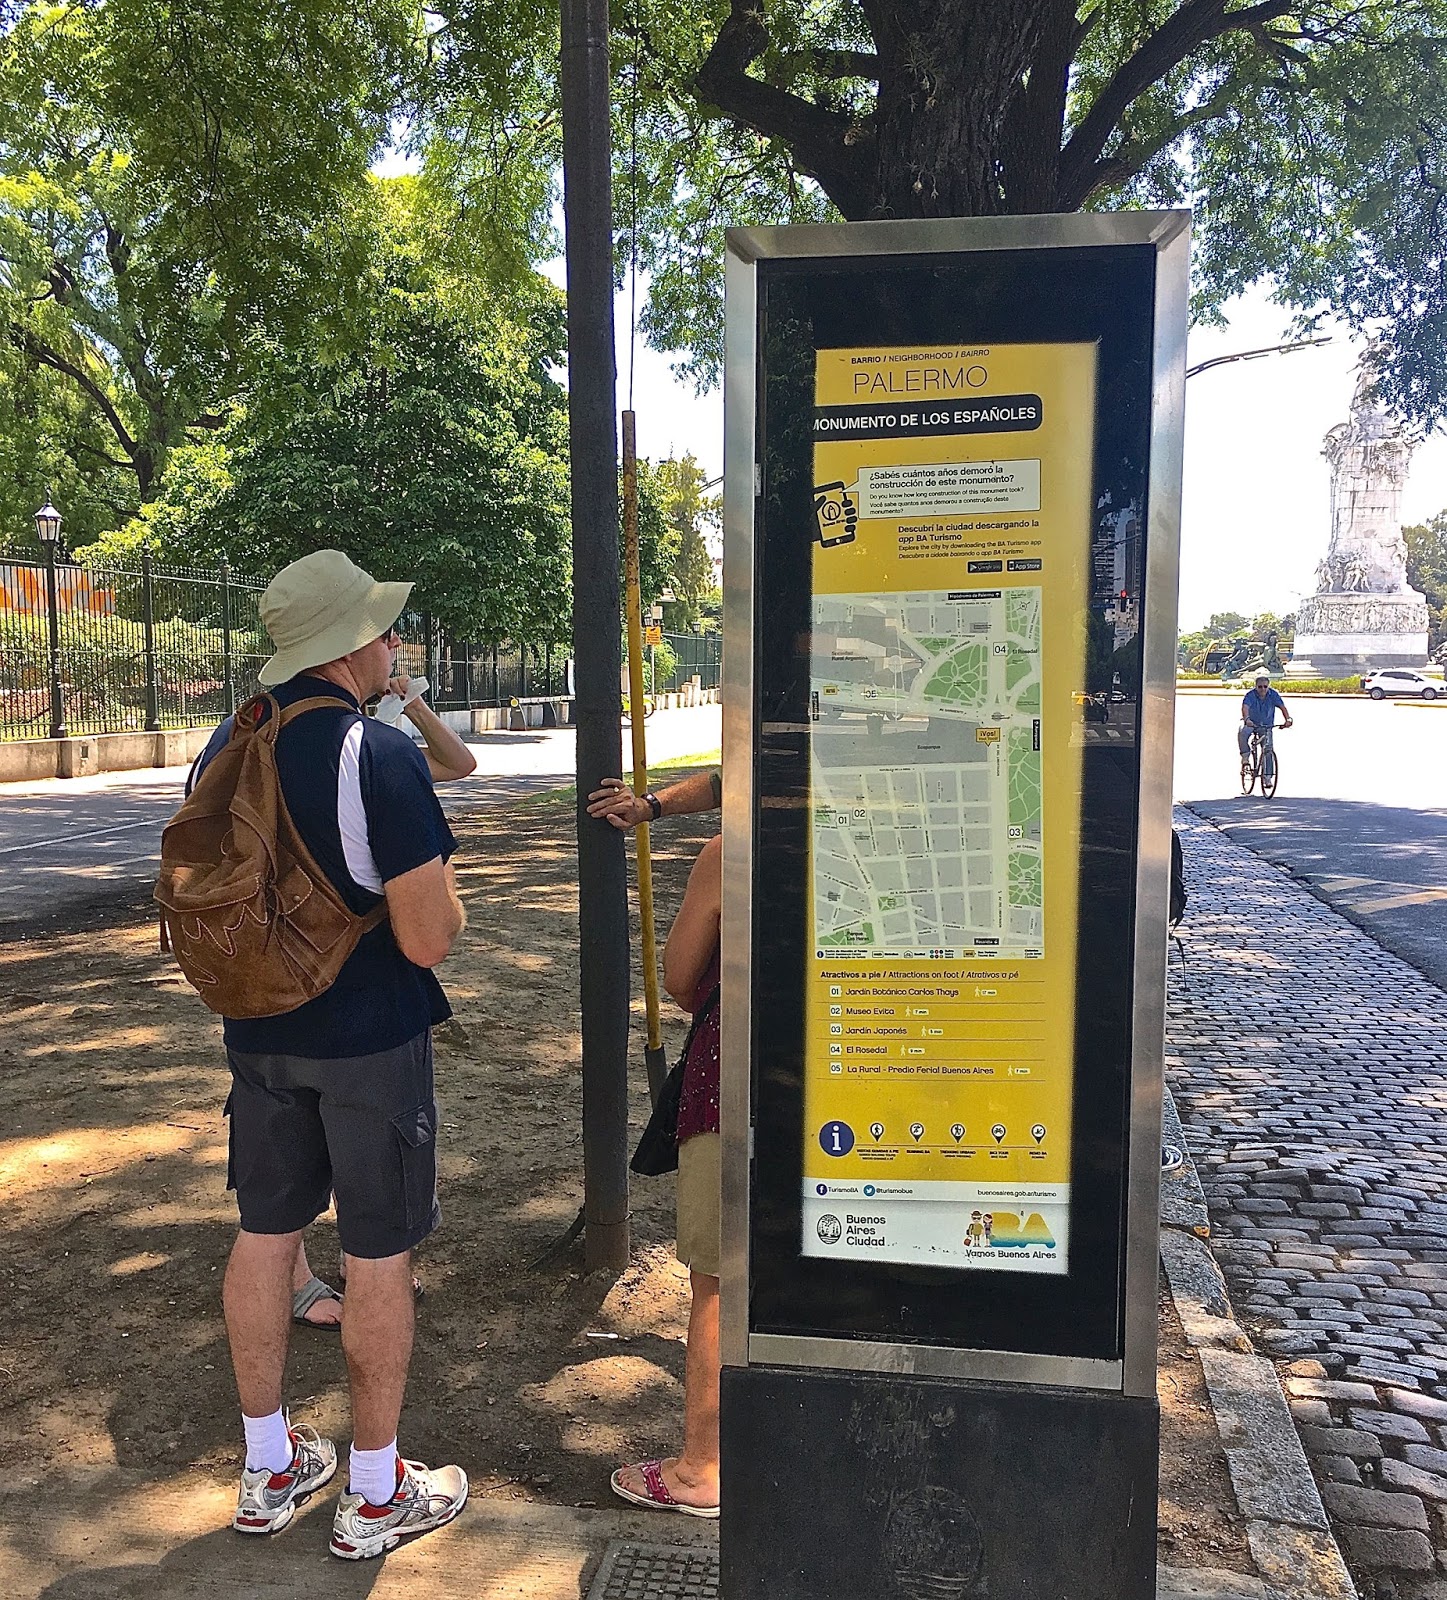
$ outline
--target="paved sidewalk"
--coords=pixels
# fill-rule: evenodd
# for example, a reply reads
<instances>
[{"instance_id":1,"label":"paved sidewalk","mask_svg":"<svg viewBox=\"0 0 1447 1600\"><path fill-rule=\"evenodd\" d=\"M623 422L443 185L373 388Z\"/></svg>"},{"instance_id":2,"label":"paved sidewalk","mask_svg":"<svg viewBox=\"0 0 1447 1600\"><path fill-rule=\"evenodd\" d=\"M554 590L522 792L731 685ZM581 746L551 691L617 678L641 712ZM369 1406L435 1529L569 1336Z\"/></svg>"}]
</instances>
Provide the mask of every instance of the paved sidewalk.
<instances>
[{"instance_id":1,"label":"paved sidewalk","mask_svg":"<svg viewBox=\"0 0 1447 1600\"><path fill-rule=\"evenodd\" d=\"M187 767L175 767L0 785L0 943L37 921L51 925L151 886L158 870L160 832L182 800ZM576 729L484 732L466 737L479 765L472 777L443 786L439 793L448 816L457 817L569 785L574 782ZM653 764L706 754L720 747L721 708L716 704L658 712L646 724L649 760ZM623 768L631 764L630 733L623 729Z\"/></svg>"},{"instance_id":2,"label":"paved sidewalk","mask_svg":"<svg viewBox=\"0 0 1447 1600\"><path fill-rule=\"evenodd\" d=\"M1166 1068L1210 1204L1215 1244L1239 1313L1264 1349L1285 1364L1282 1377L1345 1555L1364 1594L1408 1600L1447 1600L1447 1000L1447 995L1284 874L1187 810L1179 813L1190 898L1184 932L1186 963L1172 960Z\"/></svg>"}]
</instances>

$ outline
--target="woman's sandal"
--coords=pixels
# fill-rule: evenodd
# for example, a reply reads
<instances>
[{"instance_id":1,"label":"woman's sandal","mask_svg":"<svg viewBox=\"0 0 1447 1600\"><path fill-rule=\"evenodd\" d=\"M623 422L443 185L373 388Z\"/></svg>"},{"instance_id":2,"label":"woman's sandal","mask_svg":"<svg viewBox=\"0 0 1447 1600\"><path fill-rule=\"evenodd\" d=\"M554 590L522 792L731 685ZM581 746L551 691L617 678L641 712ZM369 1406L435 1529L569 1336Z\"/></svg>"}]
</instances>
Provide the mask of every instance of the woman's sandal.
<instances>
[{"instance_id":1,"label":"woman's sandal","mask_svg":"<svg viewBox=\"0 0 1447 1600\"><path fill-rule=\"evenodd\" d=\"M621 1473L629 1469L620 1468L611 1475L610 1486L615 1494L629 1503L652 1510L673 1511L693 1517L716 1520L719 1516L719 1506L705 1507L687 1505L677 1501L668 1490L662 1475L662 1462L656 1459L636 1464L635 1470L641 1472L647 1492L641 1494L624 1486L621 1480Z\"/></svg>"},{"instance_id":2,"label":"woman's sandal","mask_svg":"<svg viewBox=\"0 0 1447 1600\"><path fill-rule=\"evenodd\" d=\"M300 1325L325 1331L336 1331L340 1329L340 1319L334 1322L317 1322L308 1318L305 1313L322 1301L330 1298L341 1304L343 1296L314 1274L303 1287L293 1291L292 1299L293 1321Z\"/></svg>"}]
</instances>

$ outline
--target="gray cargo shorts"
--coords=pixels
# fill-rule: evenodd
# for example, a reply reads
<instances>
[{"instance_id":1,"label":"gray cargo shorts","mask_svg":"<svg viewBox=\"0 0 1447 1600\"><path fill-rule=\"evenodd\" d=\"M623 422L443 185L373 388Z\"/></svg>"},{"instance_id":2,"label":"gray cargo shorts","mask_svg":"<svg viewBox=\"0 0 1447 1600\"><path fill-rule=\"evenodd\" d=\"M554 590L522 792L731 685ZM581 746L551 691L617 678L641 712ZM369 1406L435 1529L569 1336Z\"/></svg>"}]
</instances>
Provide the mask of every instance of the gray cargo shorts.
<instances>
[{"instance_id":1,"label":"gray cargo shorts","mask_svg":"<svg viewBox=\"0 0 1447 1600\"><path fill-rule=\"evenodd\" d=\"M303 1229L325 1211L334 1191L341 1249L352 1256L376 1259L404 1253L426 1238L441 1222L436 1193L437 1107L434 1094L431 1037L429 1029L401 1046L364 1056L330 1059L227 1051L234 1082L225 1109L230 1120L228 1187L236 1192L243 1231L278 1235Z\"/></svg>"}]
</instances>

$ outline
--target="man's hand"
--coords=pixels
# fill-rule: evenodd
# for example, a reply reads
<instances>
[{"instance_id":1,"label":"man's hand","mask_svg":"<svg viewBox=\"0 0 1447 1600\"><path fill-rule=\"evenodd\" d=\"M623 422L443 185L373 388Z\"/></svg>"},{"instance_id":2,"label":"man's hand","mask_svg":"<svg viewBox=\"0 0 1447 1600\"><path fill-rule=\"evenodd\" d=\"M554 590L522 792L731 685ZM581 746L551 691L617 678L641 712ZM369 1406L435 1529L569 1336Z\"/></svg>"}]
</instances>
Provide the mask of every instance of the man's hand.
<instances>
[{"instance_id":1,"label":"man's hand","mask_svg":"<svg viewBox=\"0 0 1447 1600\"><path fill-rule=\"evenodd\" d=\"M397 674L389 679L386 692L392 694L405 701L411 682L410 676L406 674Z\"/></svg>"},{"instance_id":2,"label":"man's hand","mask_svg":"<svg viewBox=\"0 0 1447 1600\"><path fill-rule=\"evenodd\" d=\"M601 788L589 794L588 815L599 820L605 820L621 831L626 831L650 820L651 810L646 801L632 793L621 778L611 777L603 779Z\"/></svg>"},{"instance_id":3,"label":"man's hand","mask_svg":"<svg viewBox=\"0 0 1447 1600\"><path fill-rule=\"evenodd\" d=\"M1287 715L1283 719L1283 727L1290 728L1293 724L1294 719Z\"/></svg>"}]
</instances>

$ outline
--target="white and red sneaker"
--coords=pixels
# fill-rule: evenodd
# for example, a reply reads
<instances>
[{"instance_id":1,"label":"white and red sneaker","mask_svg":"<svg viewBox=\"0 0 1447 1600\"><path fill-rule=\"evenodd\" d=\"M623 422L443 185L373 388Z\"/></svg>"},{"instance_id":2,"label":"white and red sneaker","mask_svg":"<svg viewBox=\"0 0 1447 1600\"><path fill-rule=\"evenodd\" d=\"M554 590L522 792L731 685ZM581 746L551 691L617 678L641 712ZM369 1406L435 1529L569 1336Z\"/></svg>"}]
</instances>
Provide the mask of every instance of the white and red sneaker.
<instances>
[{"instance_id":1,"label":"white and red sneaker","mask_svg":"<svg viewBox=\"0 0 1447 1600\"><path fill-rule=\"evenodd\" d=\"M468 1481L464 1470L452 1464L434 1470L399 1457L397 1465L397 1488L391 1500L382 1506L370 1504L359 1493L343 1492L337 1504L329 1552L342 1559L359 1560L381 1556L406 1538L430 1532L451 1522L465 1506L468 1496Z\"/></svg>"},{"instance_id":2,"label":"white and red sneaker","mask_svg":"<svg viewBox=\"0 0 1447 1600\"><path fill-rule=\"evenodd\" d=\"M336 1470L337 1452L332 1441L322 1438L310 1427L298 1425L289 1428L293 1449L292 1461L282 1473L272 1473L264 1469L244 1470L232 1527L242 1534L273 1534L288 1526L298 1506L331 1480Z\"/></svg>"}]
</instances>

